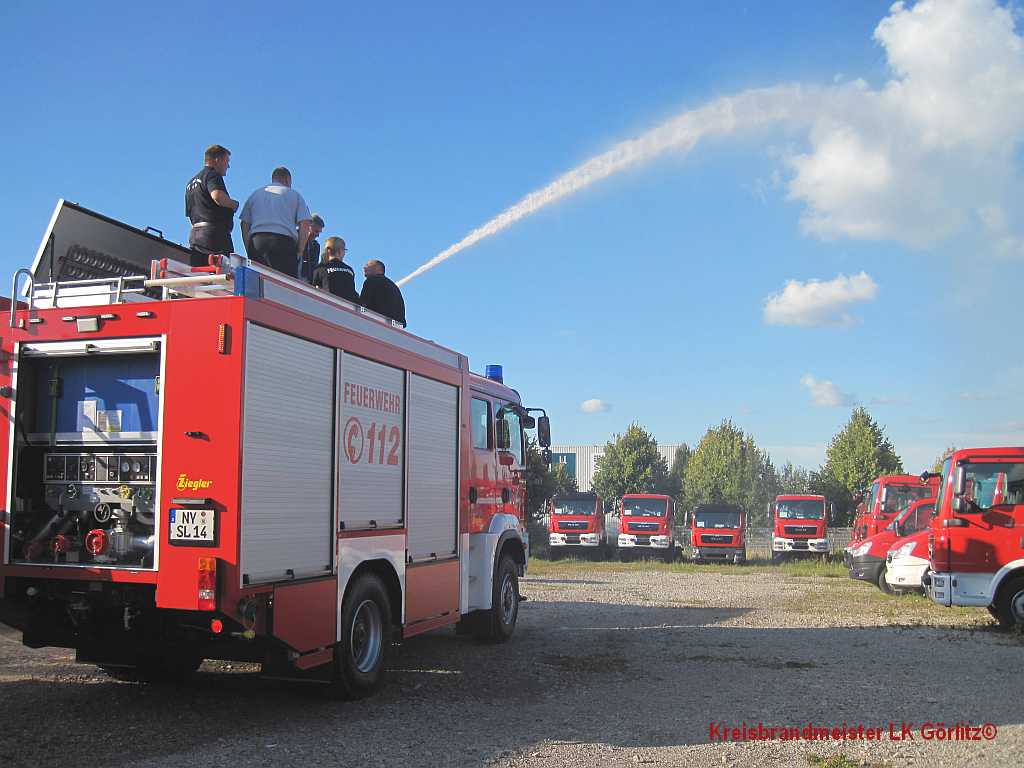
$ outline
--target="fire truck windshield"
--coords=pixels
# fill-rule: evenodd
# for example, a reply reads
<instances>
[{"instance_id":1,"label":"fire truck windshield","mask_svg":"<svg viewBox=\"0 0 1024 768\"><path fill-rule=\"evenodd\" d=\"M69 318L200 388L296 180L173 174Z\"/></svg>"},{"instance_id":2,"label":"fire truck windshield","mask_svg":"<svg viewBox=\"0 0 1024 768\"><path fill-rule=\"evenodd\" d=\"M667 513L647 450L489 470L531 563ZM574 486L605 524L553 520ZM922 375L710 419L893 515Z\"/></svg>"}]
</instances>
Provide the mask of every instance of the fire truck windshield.
<instances>
[{"instance_id":1,"label":"fire truck windshield","mask_svg":"<svg viewBox=\"0 0 1024 768\"><path fill-rule=\"evenodd\" d=\"M667 504L665 500L657 499L623 499L623 515L630 516L662 517L666 515L667 511Z\"/></svg>"},{"instance_id":2,"label":"fire truck windshield","mask_svg":"<svg viewBox=\"0 0 1024 768\"><path fill-rule=\"evenodd\" d=\"M933 492L929 486L901 486L889 485L887 489L884 508L881 513L886 516L903 512L915 501L922 499L929 498Z\"/></svg>"},{"instance_id":3,"label":"fire truck windshield","mask_svg":"<svg viewBox=\"0 0 1024 768\"><path fill-rule=\"evenodd\" d=\"M824 515L824 502L821 500L805 499L791 499L787 500L782 500L777 502L777 514L780 519L822 519Z\"/></svg>"},{"instance_id":4,"label":"fire truck windshield","mask_svg":"<svg viewBox=\"0 0 1024 768\"><path fill-rule=\"evenodd\" d=\"M1024 503L1024 463L1016 462L990 462L983 463L967 462L962 464L965 473L963 495L971 511L985 510L1000 505L1015 505Z\"/></svg>"},{"instance_id":5,"label":"fire truck windshield","mask_svg":"<svg viewBox=\"0 0 1024 768\"><path fill-rule=\"evenodd\" d=\"M593 500L558 500L555 504L555 515L580 515L589 516L594 514L595 504Z\"/></svg>"},{"instance_id":6,"label":"fire truck windshield","mask_svg":"<svg viewBox=\"0 0 1024 768\"><path fill-rule=\"evenodd\" d=\"M739 512L727 511L719 511L701 510L699 509L694 511L694 516L696 523L696 527L705 528L738 528L740 524L740 516Z\"/></svg>"}]
</instances>

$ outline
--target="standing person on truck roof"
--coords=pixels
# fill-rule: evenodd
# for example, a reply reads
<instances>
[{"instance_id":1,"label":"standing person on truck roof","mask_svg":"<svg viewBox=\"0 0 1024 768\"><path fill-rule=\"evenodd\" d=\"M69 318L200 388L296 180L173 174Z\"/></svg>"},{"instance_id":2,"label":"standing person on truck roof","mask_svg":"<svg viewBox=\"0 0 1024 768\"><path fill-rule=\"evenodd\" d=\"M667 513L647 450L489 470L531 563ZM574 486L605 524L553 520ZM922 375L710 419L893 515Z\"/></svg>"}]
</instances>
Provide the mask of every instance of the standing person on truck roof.
<instances>
[{"instance_id":1,"label":"standing person on truck roof","mask_svg":"<svg viewBox=\"0 0 1024 768\"><path fill-rule=\"evenodd\" d=\"M346 250L345 241L340 237L333 236L325 239L322 263L313 271L312 284L334 295L357 304L360 300L355 288L354 271L351 266L343 261Z\"/></svg>"},{"instance_id":2,"label":"standing person on truck roof","mask_svg":"<svg viewBox=\"0 0 1024 768\"><path fill-rule=\"evenodd\" d=\"M292 180L290 171L284 167L277 167L272 173L272 183L253 192L244 204L240 216L243 238L249 258L262 263L292 277L297 277L299 264L312 230L312 218L308 207L301 194L291 188Z\"/></svg>"},{"instance_id":3,"label":"standing person on truck roof","mask_svg":"<svg viewBox=\"0 0 1024 768\"><path fill-rule=\"evenodd\" d=\"M233 216L239 205L238 201L230 198L223 180L229 167L230 151L217 143L207 147L204 156L204 167L188 182L185 192L185 214L192 224L188 240L193 251L190 261L192 266L206 266L209 255L234 252L231 234L233 227Z\"/></svg>"},{"instance_id":4,"label":"standing person on truck roof","mask_svg":"<svg viewBox=\"0 0 1024 768\"><path fill-rule=\"evenodd\" d=\"M405 304L399 288L395 283L385 276L385 265L380 261L375 259L367 262L363 269L365 279L360 296L360 303L368 309L395 320L405 327L406 323Z\"/></svg>"},{"instance_id":5,"label":"standing person on truck roof","mask_svg":"<svg viewBox=\"0 0 1024 768\"><path fill-rule=\"evenodd\" d=\"M320 262L321 248L317 239L324 229L325 224L323 218L315 212L312 216L311 232L299 268L299 278L312 283L313 274Z\"/></svg>"}]
</instances>

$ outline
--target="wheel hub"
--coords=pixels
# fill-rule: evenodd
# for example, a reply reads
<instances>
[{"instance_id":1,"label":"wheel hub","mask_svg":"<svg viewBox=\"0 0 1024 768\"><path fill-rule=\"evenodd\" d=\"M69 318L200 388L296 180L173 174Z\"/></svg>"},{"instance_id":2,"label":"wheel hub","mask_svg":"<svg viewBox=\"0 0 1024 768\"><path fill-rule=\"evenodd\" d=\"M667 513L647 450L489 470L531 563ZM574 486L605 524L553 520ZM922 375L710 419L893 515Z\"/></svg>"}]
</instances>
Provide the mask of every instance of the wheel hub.
<instances>
[{"instance_id":1,"label":"wheel hub","mask_svg":"<svg viewBox=\"0 0 1024 768\"><path fill-rule=\"evenodd\" d=\"M367 673L373 670L376 666L382 653L383 623L379 607L372 600L365 600L357 607L353 617L352 627L350 635L350 651L355 667L362 673Z\"/></svg>"}]
</instances>

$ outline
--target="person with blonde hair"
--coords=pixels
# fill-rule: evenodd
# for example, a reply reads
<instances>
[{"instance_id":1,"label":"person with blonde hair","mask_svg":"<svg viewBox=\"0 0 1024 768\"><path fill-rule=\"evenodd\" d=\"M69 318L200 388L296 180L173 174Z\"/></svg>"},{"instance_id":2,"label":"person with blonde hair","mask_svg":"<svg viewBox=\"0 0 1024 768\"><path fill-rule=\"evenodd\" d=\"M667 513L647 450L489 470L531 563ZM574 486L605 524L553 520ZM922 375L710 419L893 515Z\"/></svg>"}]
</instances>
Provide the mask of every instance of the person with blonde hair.
<instances>
[{"instance_id":1,"label":"person with blonde hair","mask_svg":"<svg viewBox=\"0 0 1024 768\"><path fill-rule=\"evenodd\" d=\"M313 271L312 284L338 297L354 303L359 303L359 297L355 289L354 270L343 260L347 250L345 242L341 237L331 236L325 240L322 253L320 265Z\"/></svg>"}]
</instances>

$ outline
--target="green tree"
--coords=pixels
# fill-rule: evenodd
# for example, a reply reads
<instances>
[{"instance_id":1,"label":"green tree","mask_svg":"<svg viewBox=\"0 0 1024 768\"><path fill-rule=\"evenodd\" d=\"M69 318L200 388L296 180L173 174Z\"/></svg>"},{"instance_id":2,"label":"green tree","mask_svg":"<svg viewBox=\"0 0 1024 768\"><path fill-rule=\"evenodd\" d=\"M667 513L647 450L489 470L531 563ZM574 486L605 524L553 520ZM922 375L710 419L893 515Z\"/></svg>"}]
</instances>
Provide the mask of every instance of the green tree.
<instances>
[{"instance_id":1,"label":"green tree","mask_svg":"<svg viewBox=\"0 0 1024 768\"><path fill-rule=\"evenodd\" d=\"M778 474L780 494L805 494L816 493L815 487L816 483L815 473L802 467L798 467L787 461Z\"/></svg>"},{"instance_id":2,"label":"green tree","mask_svg":"<svg viewBox=\"0 0 1024 768\"><path fill-rule=\"evenodd\" d=\"M658 450L656 440L642 427L633 422L624 434L614 436L612 441L607 442L602 456L597 459L597 467L591 483L594 490L608 503L627 493L667 493L669 489L667 462Z\"/></svg>"},{"instance_id":3,"label":"green tree","mask_svg":"<svg viewBox=\"0 0 1024 768\"><path fill-rule=\"evenodd\" d=\"M683 489L684 509L689 510L701 503L721 502L739 505L747 512L749 521L755 525L764 522L767 505L778 493L779 483L776 471L767 453L759 449L751 436L747 435L729 420L725 420L717 427L709 428L688 460Z\"/></svg>"},{"instance_id":4,"label":"green tree","mask_svg":"<svg viewBox=\"0 0 1024 768\"><path fill-rule=\"evenodd\" d=\"M576 480L569 473L565 464L556 464L550 467L543 462L541 452L534 439L527 437L527 494L526 509L529 521L536 522L544 515L544 502L555 495L578 490Z\"/></svg>"},{"instance_id":5,"label":"green tree","mask_svg":"<svg viewBox=\"0 0 1024 768\"><path fill-rule=\"evenodd\" d=\"M936 459L931 468L931 471L935 473L940 473L945 460L957 450L956 446L951 445Z\"/></svg>"},{"instance_id":6,"label":"green tree","mask_svg":"<svg viewBox=\"0 0 1024 768\"><path fill-rule=\"evenodd\" d=\"M884 431L862 406L853 410L849 421L841 431L834 436L826 452L826 462L819 473L818 492L827 496L836 505L836 522L849 521L852 515L854 493L870 484L879 475L903 473L903 465L892 444L885 435Z\"/></svg>"}]
</instances>

